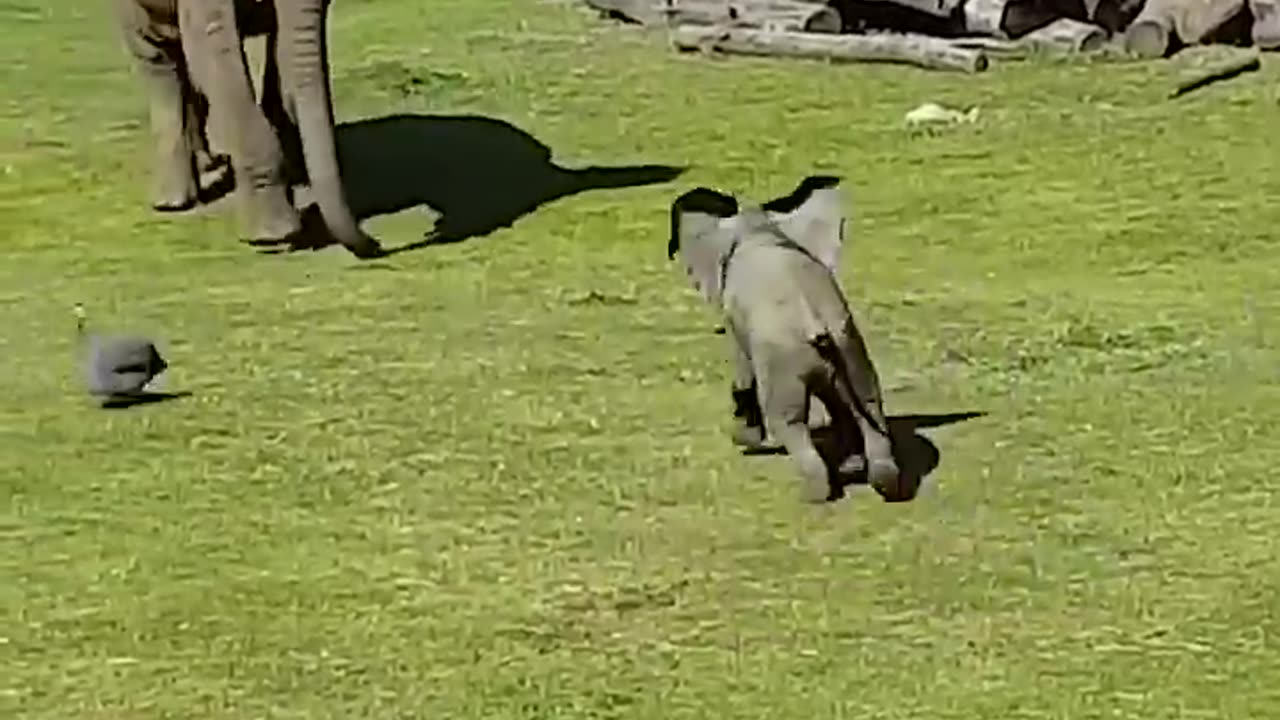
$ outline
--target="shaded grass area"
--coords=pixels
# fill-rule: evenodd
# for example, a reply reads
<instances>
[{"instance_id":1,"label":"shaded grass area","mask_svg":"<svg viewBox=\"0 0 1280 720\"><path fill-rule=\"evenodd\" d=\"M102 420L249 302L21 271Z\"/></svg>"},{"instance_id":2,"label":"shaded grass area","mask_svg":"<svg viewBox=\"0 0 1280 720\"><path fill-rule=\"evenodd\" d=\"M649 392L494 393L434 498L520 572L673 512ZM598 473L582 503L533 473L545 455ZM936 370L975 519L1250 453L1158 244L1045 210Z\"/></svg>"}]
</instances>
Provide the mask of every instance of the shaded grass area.
<instances>
[{"instance_id":1,"label":"shaded grass area","mask_svg":"<svg viewBox=\"0 0 1280 720\"><path fill-rule=\"evenodd\" d=\"M338 250L263 258L239 243L229 202L178 218L148 212L144 99L101 8L0 3L0 24L18 29L0 47L0 355L0 490L4 495L0 713L25 718L221 717L1264 718L1280 711L1276 466L1277 390L1277 72L1267 56L1263 71L1168 104L1161 65L1008 64L971 78L894 68L678 57L653 38L603 24L563 3L337 2L332 48L340 120L406 113L472 113L501 118L534 135L562 165L689 164L676 183L568 196L486 237L361 265ZM989 411L983 419L930 431L943 460L919 501L887 506L865 492L818 512L796 505L787 458L741 458L728 446L728 369L712 317L665 258L665 208L680 189L706 183L759 199L779 195L812 171L844 174L858 203L844 278L889 392L890 413ZM166 390L193 392L183 400L103 413L75 388L72 304L80 301L99 325L155 332L173 366ZM984 107L977 126L915 139L901 129L901 115L924 100ZM412 242L431 226L430 212L411 210L366 223L388 243Z\"/></svg>"}]
</instances>

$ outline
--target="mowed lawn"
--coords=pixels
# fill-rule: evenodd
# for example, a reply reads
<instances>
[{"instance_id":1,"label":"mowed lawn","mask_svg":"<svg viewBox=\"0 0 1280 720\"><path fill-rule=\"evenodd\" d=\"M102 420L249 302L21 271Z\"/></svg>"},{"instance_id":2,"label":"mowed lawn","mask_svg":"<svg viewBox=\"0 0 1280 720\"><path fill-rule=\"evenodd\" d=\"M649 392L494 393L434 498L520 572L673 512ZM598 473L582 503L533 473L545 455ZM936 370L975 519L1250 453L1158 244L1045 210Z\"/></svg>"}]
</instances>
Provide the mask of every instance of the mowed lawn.
<instances>
[{"instance_id":1,"label":"mowed lawn","mask_svg":"<svg viewBox=\"0 0 1280 720\"><path fill-rule=\"evenodd\" d=\"M2 497L0 716L38 720L153 718L952 718L1267 718L1280 716L1280 440L1280 61L1266 56L1263 71L1167 102L1173 76L1164 64L998 63L978 77L901 68L676 56L655 37L593 19L570 2L338 1L331 15L337 115L344 121L401 113L473 114L503 119L540 140L564 167L669 164L690 168L673 183L576 193L483 237L361 264L340 250L269 256L241 244L231 202L179 217L149 211L146 102L102 3L0 3L0 487ZM842 276L883 378L891 414L987 411L987 417L925 431L943 458L917 502L887 505L867 491L817 511L795 502L796 475L785 457L740 457L729 444L729 367L715 320L665 254L668 203L699 183L766 200L815 171L843 174L857 204ZM153 332L174 364L167 387L193 396L116 413L97 409L78 385L72 306L82 301L97 327ZM983 107L978 124L930 137L909 137L901 116L927 100ZM479 152L459 193L510 192L513 162ZM389 247L417 241L433 217L419 208L365 223ZM424 158L460 148L402 148Z\"/></svg>"}]
</instances>

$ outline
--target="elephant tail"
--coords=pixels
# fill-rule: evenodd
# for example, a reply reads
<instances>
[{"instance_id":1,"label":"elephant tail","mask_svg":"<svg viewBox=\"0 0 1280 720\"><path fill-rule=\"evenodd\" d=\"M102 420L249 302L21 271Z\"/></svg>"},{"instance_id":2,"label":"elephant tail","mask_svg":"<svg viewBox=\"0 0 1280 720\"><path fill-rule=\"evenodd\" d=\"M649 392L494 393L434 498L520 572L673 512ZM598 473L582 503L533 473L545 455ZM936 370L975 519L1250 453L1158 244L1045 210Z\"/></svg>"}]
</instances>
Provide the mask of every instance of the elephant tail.
<instances>
[{"instance_id":1,"label":"elephant tail","mask_svg":"<svg viewBox=\"0 0 1280 720\"><path fill-rule=\"evenodd\" d=\"M593 166L566 171L572 176L572 184L583 189L607 189L632 187L664 183L673 180L684 172L683 168L661 165L640 165L636 166L603 167Z\"/></svg>"},{"instance_id":2,"label":"elephant tail","mask_svg":"<svg viewBox=\"0 0 1280 720\"><path fill-rule=\"evenodd\" d=\"M864 417L872 427L885 436L890 435L882 413L873 413L857 390L845 356L832 334L828 330L812 336L810 342L820 357L833 368L836 379L837 390L847 404Z\"/></svg>"}]
</instances>

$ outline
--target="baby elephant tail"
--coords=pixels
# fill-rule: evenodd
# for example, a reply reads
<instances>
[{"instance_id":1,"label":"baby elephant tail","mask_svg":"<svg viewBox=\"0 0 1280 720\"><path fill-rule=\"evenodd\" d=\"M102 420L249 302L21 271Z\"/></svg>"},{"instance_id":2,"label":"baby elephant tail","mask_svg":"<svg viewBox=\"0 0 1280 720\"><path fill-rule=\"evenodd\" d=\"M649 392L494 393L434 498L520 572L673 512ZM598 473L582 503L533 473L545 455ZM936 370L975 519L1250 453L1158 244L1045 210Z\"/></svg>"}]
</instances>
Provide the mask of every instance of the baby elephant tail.
<instances>
[{"instance_id":1,"label":"baby elephant tail","mask_svg":"<svg viewBox=\"0 0 1280 720\"><path fill-rule=\"evenodd\" d=\"M821 332L809 341L822 359L833 367L837 380L838 389L847 402L875 429L884 435L888 436L888 428L883 426L880 421L882 415L871 412L866 406L863 399L856 390L856 386L843 354L830 332Z\"/></svg>"},{"instance_id":2,"label":"baby elephant tail","mask_svg":"<svg viewBox=\"0 0 1280 720\"><path fill-rule=\"evenodd\" d=\"M837 390L847 404L857 415L856 419L863 438L863 453L865 457L867 482L887 501L896 502L908 500L915 496L916 485L903 476L893 455L890 434L882 408L875 408L880 412L873 412L857 389L853 374L839 345L828 331L816 335L810 342L823 360L831 365L835 373ZM873 368L862 369L866 373L874 373ZM873 377L867 379L875 382Z\"/></svg>"}]
</instances>

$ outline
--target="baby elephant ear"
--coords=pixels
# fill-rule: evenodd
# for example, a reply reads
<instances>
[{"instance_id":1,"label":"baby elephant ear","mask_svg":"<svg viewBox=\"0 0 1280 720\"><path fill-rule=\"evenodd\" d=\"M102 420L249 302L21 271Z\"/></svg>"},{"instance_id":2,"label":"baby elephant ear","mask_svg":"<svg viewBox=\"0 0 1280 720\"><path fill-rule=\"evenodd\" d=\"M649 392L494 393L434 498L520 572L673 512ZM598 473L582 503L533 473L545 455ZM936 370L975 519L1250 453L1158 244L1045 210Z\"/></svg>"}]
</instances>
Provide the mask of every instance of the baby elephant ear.
<instances>
[{"instance_id":1,"label":"baby elephant ear","mask_svg":"<svg viewBox=\"0 0 1280 720\"><path fill-rule=\"evenodd\" d=\"M692 283L710 303L718 303L721 296L721 262L732 246L734 236L732 220L738 213L738 202L732 196L700 186L685 193L676 199L671 208L671 235L668 246L669 260L678 252Z\"/></svg>"},{"instance_id":2,"label":"baby elephant ear","mask_svg":"<svg viewBox=\"0 0 1280 720\"><path fill-rule=\"evenodd\" d=\"M775 199L762 206L781 230L792 240L806 249L834 273L838 272L846 214L843 192L839 188L840 178L833 176L815 176L805 177L794 191L786 196Z\"/></svg>"}]
</instances>

